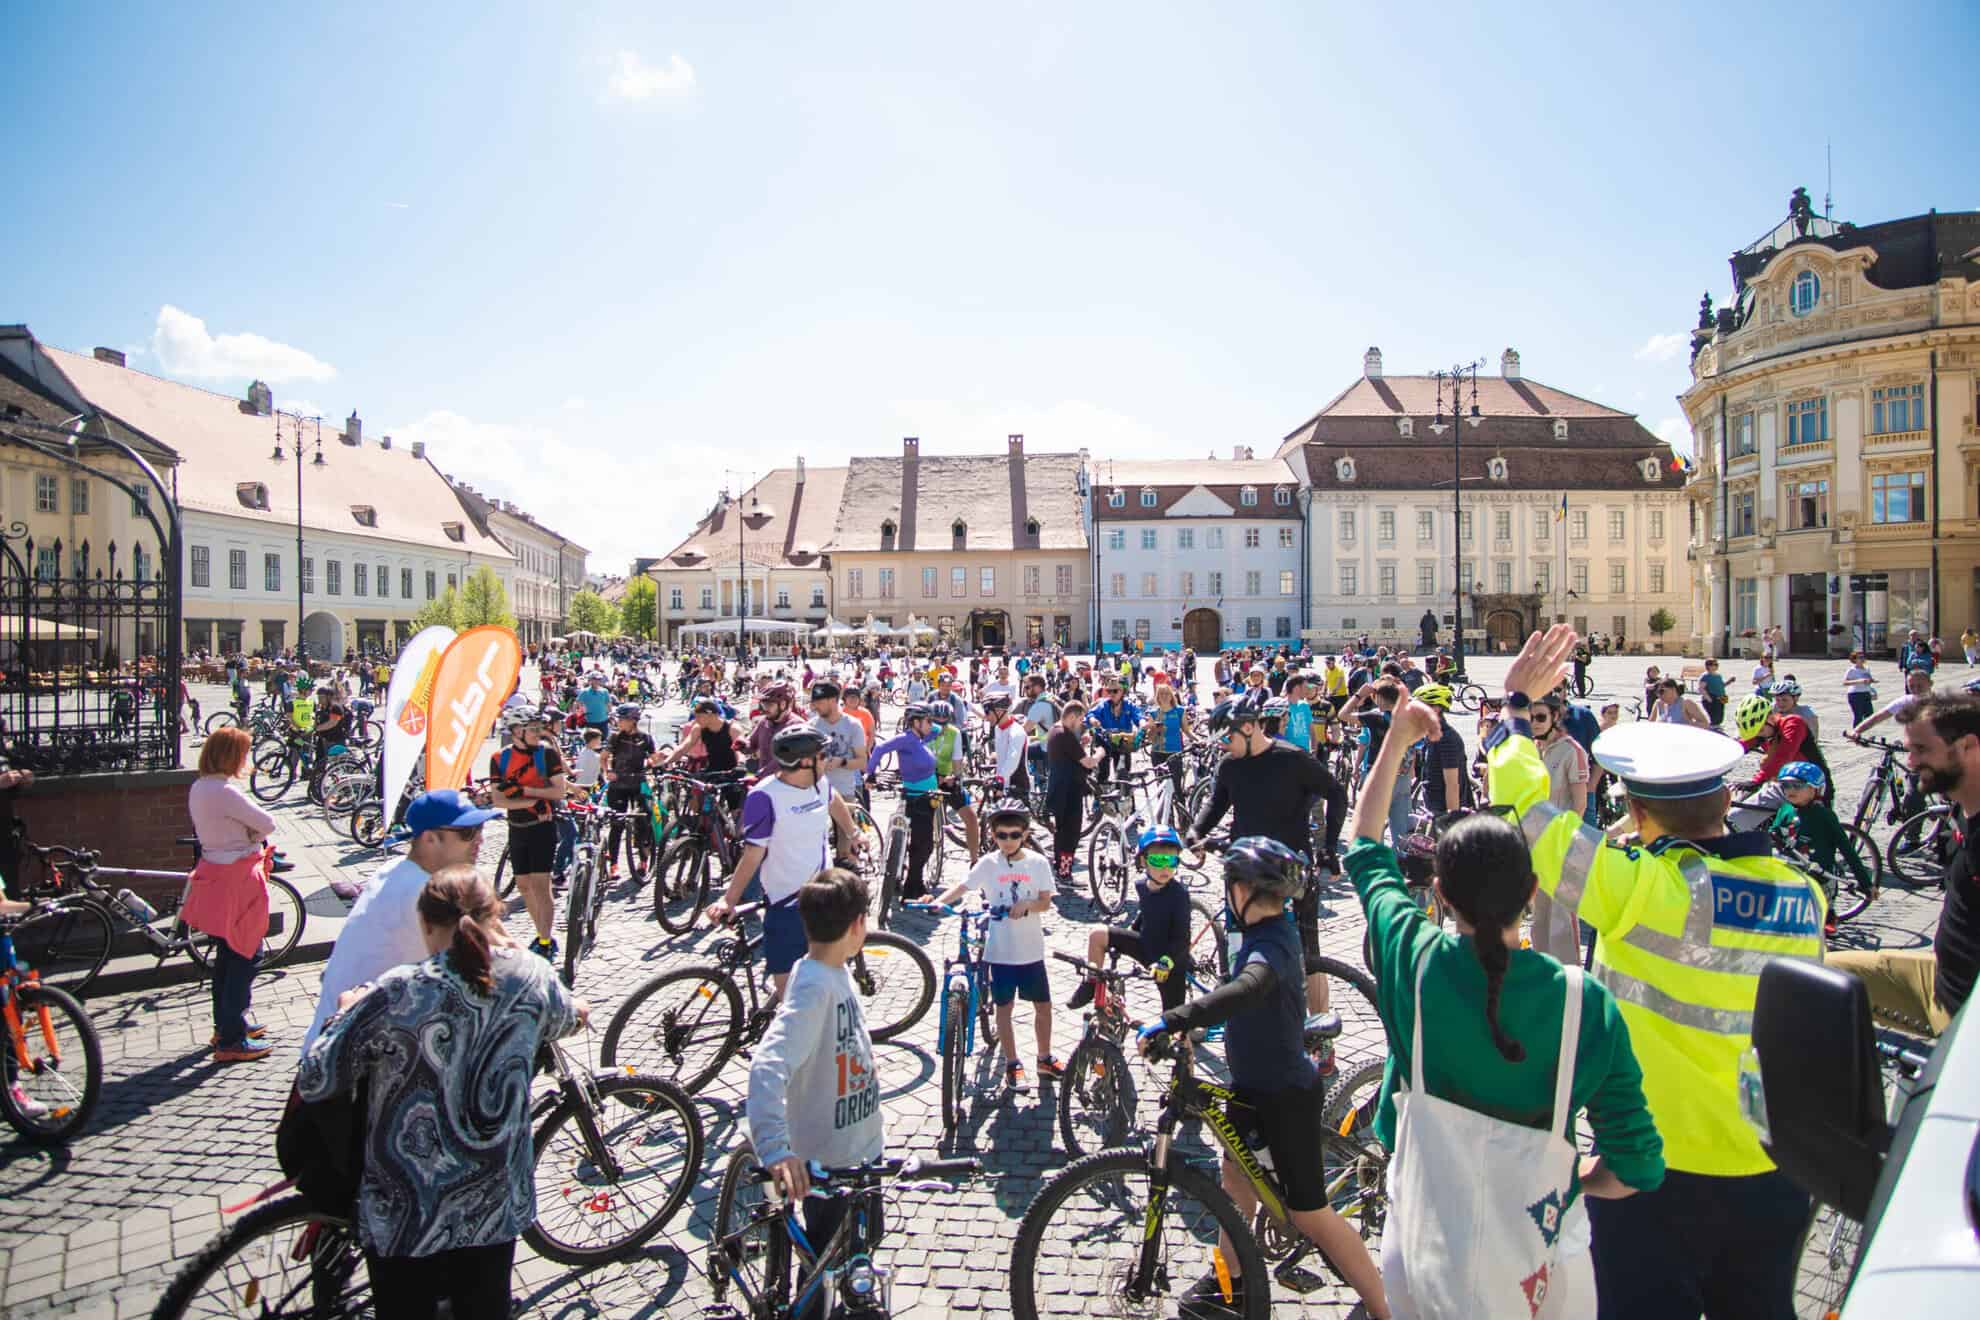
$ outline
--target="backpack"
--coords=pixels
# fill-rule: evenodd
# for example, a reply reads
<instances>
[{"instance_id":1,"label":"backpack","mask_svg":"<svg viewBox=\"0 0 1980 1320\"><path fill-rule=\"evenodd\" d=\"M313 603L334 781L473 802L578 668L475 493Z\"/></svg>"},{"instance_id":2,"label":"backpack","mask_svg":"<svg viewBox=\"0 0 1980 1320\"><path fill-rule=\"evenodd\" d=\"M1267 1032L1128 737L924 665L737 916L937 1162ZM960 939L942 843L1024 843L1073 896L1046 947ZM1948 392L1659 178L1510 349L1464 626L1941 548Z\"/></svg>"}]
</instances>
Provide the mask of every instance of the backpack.
<instances>
[{"instance_id":1,"label":"backpack","mask_svg":"<svg viewBox=\"0 0 1980 1320\"><path fill-rule=\"evenodd\" d=\"M293 1085L276 1133L276 1153L281 1171L290 1178L313 1210L347 1220L352 1217L364 1163L365 1124L368 1111L368 1082L360 1082L352 1093L305 1102Z\"/></svg>"},{"instance_id":2,"label":"backpack","mask_svg":"<svg viewBox=\"0 0 1980 1320\"><path fill-rule=\"evenodd\" d=\"M532 751L533 762L537 776L543 785L547 785L550 778L547 767L546 747L540 743ZM516 749L512 746L503 748L499 754L499 777L505 779L509 778L511 762L511 753Z\"/></svg>"}]
</instances>

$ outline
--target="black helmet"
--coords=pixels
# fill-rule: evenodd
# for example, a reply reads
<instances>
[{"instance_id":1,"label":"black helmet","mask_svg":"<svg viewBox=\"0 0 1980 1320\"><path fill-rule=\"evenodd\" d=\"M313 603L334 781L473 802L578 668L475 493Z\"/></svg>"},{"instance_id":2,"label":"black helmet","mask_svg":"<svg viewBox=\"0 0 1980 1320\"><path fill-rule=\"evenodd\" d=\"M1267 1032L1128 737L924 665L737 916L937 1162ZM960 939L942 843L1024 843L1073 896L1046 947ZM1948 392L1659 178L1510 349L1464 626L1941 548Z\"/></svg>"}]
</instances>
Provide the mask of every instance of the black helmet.
<instances>
[{"instance_id":1,"label":"black helmet","mask_svg":"<svg viewBox=\"0 0 1980 1320\"><path fill-rule=\"evenodd\" d=\"M772 740L772 754L779 766L786 769L793 768L803 761L816 757L824 750L826 739L822 733L808 725L794 724L777 731Z\"/></svg>"},{"instance_id":2,"label":"black helmet","mask_svg":"<svg viewBox=\"0 0 1980 1320\"><path fill-rule=\"evenodd\" d=\"M1295 897L1304 889L1304 863L1300 855L1278 840L1263 836L1250 836L1233 841L1224 857L1224 883L1243 882L1259 894Z\"/></svg>"},{"instance_id":3,"label":"black helmet","mask_svg":"<svg viewBox=\"0 0 1980 1320\"><path fill-rule=\"evenodd\" d=\"M1017 819L1029 825L1031 818L1031 810L1027 802L1014 798L1006 798L995 802L988 809L985 815L986 823L994 826L999 820Z\"/></svg>"},{"instance_id":4,"label":"black helmet","mask_svg":"<svg viewBox=\"0 0 1980 1320\"><path fill-rule=\"evenodd\" d=\"M643 711L637 703L627 702L616 706L614 713L617 719L638 719Z\"/></svg>"},{"instance_id":5,"label":"black helmet","mask_svg":"<svg viewBox=\"0 0 1980 1320\"><path fill-rule=\"evenodd\" d=\"M1235 702L1227 699L1211 709L1206 717L1206 726L1212 734L1223 733L1233 726L1233 710Z\"/></svg>"}]
</instances>

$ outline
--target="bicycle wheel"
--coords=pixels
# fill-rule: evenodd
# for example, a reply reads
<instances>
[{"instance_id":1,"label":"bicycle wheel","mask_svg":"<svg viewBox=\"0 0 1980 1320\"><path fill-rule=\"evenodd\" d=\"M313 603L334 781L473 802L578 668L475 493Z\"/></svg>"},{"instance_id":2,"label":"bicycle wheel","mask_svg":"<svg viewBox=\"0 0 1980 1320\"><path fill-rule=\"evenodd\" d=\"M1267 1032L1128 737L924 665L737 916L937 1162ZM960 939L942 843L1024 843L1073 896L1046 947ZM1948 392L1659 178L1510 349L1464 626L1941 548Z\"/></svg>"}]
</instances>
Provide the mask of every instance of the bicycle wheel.
<instances>
[{"instance_id":1,"label":"bicycle wheel","mask_svg":"<svg viewBox=\"0 0 1980 1320\"><path fill-rule=\"evenodd\" d=\"M182 1317L251 1315L266 1320L287 1317L318 1319L370 1315L370 1283L361 1251L347 1222L314 1211L301 1196L290 1196L255 1207L209 1243L174 1278L152 1312L152 1320L178 1320Z\"/></svg>"},{"instance_id":2,"label":"bicycle wheel","mask_svg":"<svg viewBox=\"0 0 1980 1320\"><path fill-rule=\"evenodd\" d=\"M546 1118L535 1134L536 1221L522 1236L539 1255L569 1265L592 1265L621 1259L652 1238L684 1203L700 1174L704 1136L700 1118L691 1099L672 1083L654 1076L631 1075L600 1078L582 1099L567 1096Z\"/></svg>"},{"instance_id":3,"label":"bicycle wheel","mask_svg":"<svg viewBox=\"0 0 1980 1320\"><path fill-rule=\"evenodd\" d=\"M942 1074L942 1121L945 1134L953 1134L961 1124L966 1054L964 1046L967 1012L967 993L959 988L953 988L945 995L940 1065Z\"/></svg>"},{"instance_id":4,"label":"bicycle wheel","mask_svg":"<svg viewBox=\"0 0 1980 1320\"><path fill-rule=\"evenodd\" d=\"M15 983L22 1036L5 1042L5 1058L0 1060L0 1114L27 1142L44 1146L64 1143L83 1129L98 1101L103 1071L100 1041L90 1019L74 996L54 987L30 983Z\"/></svg>"},{"instance_id":5,"label":"bicycle wheel","mask_svg":"<svg viewBox=\"0 0 1980 1320\"><path fill-rule=\"evenodd\" d=\"M261 947L258 970L265 970L279 964L291 954L299 942L307 917L303 899L293 884L279 877L269 876L266 881L269 904L268 932ZM203 969L210 970L213 956L214 937L202 933L189 931L182 922L173 922L173 937L187 939L187 954Z\"/></svg>"},{"instance_id":6,"label":"bicycle wheel","mask_svg":"<svg viewBox=\"0 0 1980 1320\"><path fill-rule=\"evenodd\" d=\"M207 716L202 725L203 732L209 735L221 728L238 726L241 722L233 710L224 708L215 711Z\"/></svg>"},{"instance_id":7,"label":"bicycle wheel","mask_svg":"<svg viewBox=\"0 0 1980 1320\"><path fill-rule=\"evenodd\" d=\"M1385 1062L1366 1064L1336 1085L1329 1093L1323 1114L1322 1168L1330 1205L1368 1242L1378 1239L1386 1221L1386 1178L1390 1155L1374 1135L1373 1124L1382 1090Z\"/></svg>"},{"instance_id":8,"label":"bicycle wheel","mask_svg":"<svg viewBox=\"0 0 1980 1320\"><path fill-rule=\"evenodd\" d=\"M742 1043L744 1016L742 997L728 973L712 966L682 968L653 978L633 992L614 1014L600 1042L600 1064L605 1067L625 1067L673 1082L690 1095L696 1093L718 1074Z\"/></svg>"},{"instance_id":9,"label":"bicycle wheel","mask_svg":"<svg viewBox=\"0 0 1980 1320\"><path fill-rule=\"evenodd\" d=\"M1102 1150L1125 1146L1135 1131L1137 1089L1123 1051L1107 1038L1091 1034L1075 1048L1058 1087L1058 1115L1060 1131L1068 1157L1073 1159Z\"/></svg>"},{"instance_id":10,"label":"bicycle wheel","mask_svg":"<svg viewBox=\"0 0 1980 1320\"><path fill-rule=\"evenodd\" d=\"M250 792L261 802L272 802L283 796L294 781L297 765L287 748L270 747L255 754L250 779Z\"/></svg>"},{"instance_id":11,"label":"bicycle wheel","mask_svg":"<svg viewBox=\"0 0 1980 1320\"><path fill-rule=\"evenodd\" d=\"M1851 823L1860 826L1868 819L1876 819L1889 781L1879 768L1872 771L1866 779L1860 794Z\"/></svg>"},{"instance_id":12,"label":"bicycle wheel","mask_svg":"<svg viewBox=\"0 0 1980 1320\"><path fill-rule=\"evenodd\" d=\"M1479 684L1466 682L1456 685L1453 695L1454 702L1462 709L1468 712L1476 712L1481 706L1487 695L1485 688Z\"/></svg>"},{"instance_id":13,"label":"bicycle wheel","mask_svg":"<svg viewBox=\"0 0 1980 1320\"><path fill-rule=\"evenodd\" d=\"M107 961L114 931L109 916L92 903L72 899L25 921L13 928L12 935L19 963L38 972L41 983L81 997Z\"/></svg>"},{"instance_id":14,"label":"bicycle wheel","mask_svg":"<svg viewBox=\"0 0 1980 1320\"><path fill-rule=\"evenodd\" d=\"M1819 1202L1814 1207L1802 1240L1796 1284L1797 1313L1832 1320L1840 1316L1862 1249L1862 1224Z\"/></svg>"},{"instance_id":15,"label":"bicycle wheel","mask_svg":"<svg viewBox=\"0 0 1980 1320\"><path fill-rule=\"evenodd\" d=\"M667 849L654 873L653 901L655 918L666 932L677 935L691 933L706 903L711 881L712 861L703 839L697 835L679 839Z\"/></svg>"},{"instance_id":16,"label":"bicycle wheel","mask_svg":"<svg viewBox=\"0 0 1980 1320\"><path fill-rule=\"evenodd\" d=\"M386 832L384 807L381 801L374 799L360 805L352 812L347 829L352 841L363 848L377 848L383 844Z\"/></svg>"},{"instance_id":17,"label":"bicycle wheel","mask_svg":"<svg viewBox=\"0 0 1980 1320\"><path fill-rule=\"evenodd\" d=\"M907 846L907 835L904 829L890 829L885 862L883 868L875 923L884 929L890 926L892 913L904 882Z\"/></svg>"},{"instance_id":18,"label":"bicycle wheel","mask_svg":"<svg viewBox=\"0 0 1980 1320\"><path fill-rule=\"evenodd\" d=\"M1323 974L1330 978L1329 1009L1342 1019L1342 1032L1334 1043L1335 1051L1349 1056L1370 1055L1383 1058L1388 1054L1386 1033L1376 1008L1377 990L1373 978L1359 966L1330 956L1321 955L1305 959L1307 974ZM1343 982L1351 993L1342 993Z\"/></svg>"},{"instance_id":19,"label":"bicycle wheel","mask_svg":"<svg viewBox=\"0 0 1980 1320\"><path fill-rule=\"evenodd\" d=\"M1102 822L1090 836L1087 853L1088 884L1091 900L1097 912L1110 917L1121 911L1130 888L1133 862L1130 844L1121 823L1111 818Z\"/></svg>"},{"instance_id":20,"label":"bicycle wheel","mask_svg":"<svg viewBox=\"0 0 1980 1320\"><path fill-rule=\"evenodd\" d=\"M1146 1153L1106 1150L1074 1161L1042 1187L1021 1221L1012 1256L1011 1303L1016 1320L1035 1320L1042 1316L1225 1316L1264 1320L1271 1314L1271 1280L1256 1242L1234 1204L1210 1175L1176 1157L1168 1165L1169 1188L1158 1206L1149 1206L1149 1162ZM1221 1231L1231 1242L1236 1260L1228 1263L1236 1295L1227 1300L1219 1294L1210 1256ZM1147 1292L1132 1287L1141 1251L1148 1240L1156 1241L1159 1260Z\"/></svg>"},{"instance_id":21,"label":"bicycle wheel","mask_svg":"<svg viewBox=\"0 0 1980 1320\"><path fill-rule=\"evenodd\" d=\"M510 845L505 841L496 865L494 879L495 887L499 897L506 900L514 896L516 886L516 877L511 864Z\"/></svg>"},{"instance_id":22,"label":"bicycle wheel","mask_svg":"<svg viewBox=\"0 0 1980 1320\"><path fill-rule=\"evenodd\" d=\"M850 813L859 837L865 842L863 856L866 860L866 865L871 866L875 860L881 857L884 845L884 837L875 819L867 809L856 804L850 804Z\"/></svg>"},{"instance_id":23,"label":"bicycle wheel","mask_svg":"<svg viewBox=\"0 0 1980 1320\"><path fill-rule=\"evenodd\" d=\"M1228 979L1229 946L1222 920L1202 900L1191 898L1192 919L1190 942L1191 966L1186 970L1199 993L1204 993Z\"/></svg>"},{"instance_id":24,"label":"bicycle wheel","mask_svg":"<svg viewBox=\"0 0 1980 1320\"><path fill-rule=\"evenodd\" d=\"M1882 885L1883 875L1883 858L1867 831L1855 825L1843 823L1842 830L1870 875L1870 885L1867 889L1849 868L1846 859L1838 857L1838 878L1836 892L1831 895L1831 914L1837 922L1850 920L1863 912Z\"/></svg>"},{"instance_id":25,"label":"bicycle wheel","mask_svg":"<svg viewBox=\"0 0 1980 1320\"><path fill-rule=\"evenodd\" d=\"M789 1239L775 1227L775 1216L763 1213L768 1203L768 1187L753 1176L761 1167L748 1140L744 1140L733 1152L723 1174L716 1206L709 1265L718 1302L733 1279L739 1281L747 1297L764 1298L789 1273Z\"/></svg>"},{"instance_id":26,"label":"bicycle wheel","mask_svg":"<svg viewBox=\"0 0 1980 1320\"><path fill-rule=\"evenodd\" d=\"M588 861L581 859L573 865L571 879L566 898L565 939L563 953L563 981L567 988L574 988L576 972L590 944L591 891L595 880L592 867Z\"/></svg>"},{"instance_id":27,"label":"bicycle wheel","mask_svg":"<svg viewBox=\"0 0 1980 1320\"><path fill-rule=\"evenodd\" d=\"M1928 808L1907 818L1891 836L1885 853L1886 869L1892 879L1914 888L1943 883L1945 870L1957 849L1957 836L1948 807L1942 805Z\"/></svg>"}]
</instances>

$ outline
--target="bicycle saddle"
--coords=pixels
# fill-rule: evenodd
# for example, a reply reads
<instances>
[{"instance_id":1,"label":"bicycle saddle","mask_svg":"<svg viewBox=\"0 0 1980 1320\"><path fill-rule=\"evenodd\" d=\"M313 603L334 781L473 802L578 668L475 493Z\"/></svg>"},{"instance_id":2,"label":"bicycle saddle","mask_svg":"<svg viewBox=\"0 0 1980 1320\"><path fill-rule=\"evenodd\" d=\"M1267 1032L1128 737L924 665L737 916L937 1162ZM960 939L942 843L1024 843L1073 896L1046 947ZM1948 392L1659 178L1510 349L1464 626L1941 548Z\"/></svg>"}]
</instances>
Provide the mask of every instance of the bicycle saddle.
<instances>
[{"instance_id":1,"label":"bicycle saddle","mask_svg":"<svg viewBox=\"0 0 1980 1320\"><path fill-rule=\"evenodd\" d=\"M1303 1044L1309 1050L1340 1035L1342 1030L1342 1021L1338 1013L1328 1011L1309 1015L1305 1020L1303 1032Z\"/></svg>"}]
</instances>

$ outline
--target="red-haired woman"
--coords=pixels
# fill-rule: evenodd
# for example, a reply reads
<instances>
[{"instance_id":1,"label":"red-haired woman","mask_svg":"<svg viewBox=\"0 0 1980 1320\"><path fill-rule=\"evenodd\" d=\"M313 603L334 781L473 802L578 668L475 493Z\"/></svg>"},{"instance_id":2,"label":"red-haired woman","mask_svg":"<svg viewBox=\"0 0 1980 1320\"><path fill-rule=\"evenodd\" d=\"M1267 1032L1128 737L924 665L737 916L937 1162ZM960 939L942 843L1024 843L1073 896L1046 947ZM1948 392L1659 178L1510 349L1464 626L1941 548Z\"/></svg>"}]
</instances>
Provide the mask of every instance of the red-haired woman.
<instances>
[{"instance_id":1,"label":"red-haired woman","mask_svg":"<svg viewBox=\"0 0 1980 1320\"><path fill-rule=\"evenodd\" d=\"M200 847L200 858L193 873L181 916L188 926L215 939L213 969L214 1059L225 1063L264 1058L273 1048L262 1040L263 1028L249 1020L253 977L270 916L266 880L273 853L267 843L276 822L233 783L247 767L250 739L245 729L230 727L217 730L204 743L198 767L199 777L189 791L189 810Z\"/></svg>"}]
</instances>

